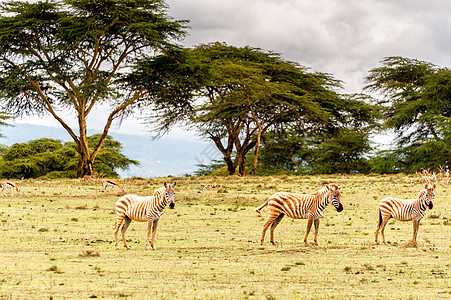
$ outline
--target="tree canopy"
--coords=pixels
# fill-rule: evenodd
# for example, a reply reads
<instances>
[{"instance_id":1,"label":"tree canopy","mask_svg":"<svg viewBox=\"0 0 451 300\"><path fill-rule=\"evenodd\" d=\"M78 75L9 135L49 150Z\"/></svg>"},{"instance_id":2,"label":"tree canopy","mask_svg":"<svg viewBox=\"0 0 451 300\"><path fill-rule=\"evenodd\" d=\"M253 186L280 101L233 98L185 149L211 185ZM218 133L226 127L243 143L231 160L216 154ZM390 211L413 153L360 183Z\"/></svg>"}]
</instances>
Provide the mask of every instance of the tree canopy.
<instances>
[{"instance_id":1,"label":"tree canopy","mask_svg":"<svg viewBox=\"0 0 451 300\"><path fill-rule=\"evenodd\" d=\"M366 89L380 97L380 103L385 106L385 129L393 133L397 139L397 146L391 151L386 151L379 153L379 157L374 160L373 171L390 166L394 167L388 172L414 172L422 168L431 168L435 169L441 166L449 165L451 161L451 70L447 68L441 68L425 61L400 57L387 57L382 62L382 66L372 69L366 79L368 83Z\"/></svg>"},{"instance_id":2,"label":"tree canopy","mask_svg":"<svg viewBox=\"0 0 451 300\"><path fill-rule=\"evenodd\" d=\"M252 47L239 48L221 43L212 43L181 51L174 54L172 67L165 73L156 71L163 61L170 62L171 58L167 56L157 57L146 66L140 66L143 74L162 74L160 81L167 87L169 98L171 94L189 93L191 106L187 108L182 118L174 114L174 109L157 105L156 115L162 130L181 120L184 125L198 131L201 136L212 140L223 155L229 174L233 174L238 166L241 176L245 173L246 154L254 148L254 165L251 172L255 171L262 136L267 132L283 127L297 128L306 132L317 129L326 132L330 132L349 115L365 115L361 122L368 122L368 107L357 101L352 101L336 92L342 83L328 74L311 72L307 68L283 59L279 54ZM186 78L183 84L173 78Z\"/></svg>"},{"instance_id":3,"label":"tree canopy","mask_svg":"<svg viewBox=\"0 0 451 300\"><path fill-rule=\"evenodd\" d=\"M176 21L167 15L167 7L162 0L65 0L61 1L40 1L36 2L10 1L1 4L0 33L0 106L14 117L30 114L49 114L55 118L73 139L79 157L77 176L91 173L93 164L105 141L112 122L121 118L132 112L140 100L153 92L136 82L131 82L129 74L139 60L170 49L176 41L185 35L185 21ZM94 108L100 106L108 111L103 131L94 147L90 147L87 136L87 118ZM63 112L69 112L78 123L78 132L71 128Z\"/></svg>"},{"instance_id":4,"label":"tree canopy","mask_svg":"<svg viewBox=\"0 0 451 300\"><path fill-rule=\"evenodd\" d=\"M0 157L0 177L5 178L35 178L45 176L52 178L74 178L77 174L78 157L75 143L71 142L63 143L54 139L43 138L23 143L16 143L9 147L5 147ZM97 159L93 165L97 173L110 177L118 177L118 170L125 170L132 164L137 165L140 163L126 157L121 153L122 145L117 141L108 136L103 147L100 151ZM88 144L94 148L101 136L99 133L88 137Z\"/></svg>"}]
</instances>

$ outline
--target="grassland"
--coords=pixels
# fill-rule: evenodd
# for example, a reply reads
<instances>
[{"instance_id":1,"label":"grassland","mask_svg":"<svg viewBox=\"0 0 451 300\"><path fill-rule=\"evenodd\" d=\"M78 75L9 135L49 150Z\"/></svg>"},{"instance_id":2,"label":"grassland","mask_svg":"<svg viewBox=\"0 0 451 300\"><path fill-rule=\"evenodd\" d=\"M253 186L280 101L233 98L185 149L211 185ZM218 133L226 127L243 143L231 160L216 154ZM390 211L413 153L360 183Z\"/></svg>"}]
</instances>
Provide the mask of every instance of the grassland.
<instances>
[{"instance_id":1,"label":"grassland","mask_svg":"<svg viewBox=\"0 0 451 300\"><path fill-rule=\"evenodd\" d=\"M451 299L451 185L439 185L436 191L435 205L421 222L417 247L409 247L413 225L409 222L390 221L386 230L388 245L374 245L374 233L377 221L377 207L379 199L392 194L405 199L414 198L422 187L413 177L397 176L289 176L267 177L191 177L177 178L176 205L174 210L166 210L157 230L156 251L145 251L146 223L132 222L127 234L131 250L114 250L113 224L115 219L114 206L118 196L113 193L100 193L100 184L81 180L18 180L21 190L19 197L1 197L0 202L0 299L35 299L100 298L145 299L226 299L378 298ZM284 218L275 231L276 246L259 244L262 227L266 219L266 208L262 210L264 217L259 217L253 209L276 191L311 193L332 182L345 186L342 190L343 212L338 213L329 205L320 224L319 246L305 246L302 241L307 221ZM121 179L128 192L143 195L150 194L164 182L162 178L140 179Z\"/></svg>"}]
</instances>

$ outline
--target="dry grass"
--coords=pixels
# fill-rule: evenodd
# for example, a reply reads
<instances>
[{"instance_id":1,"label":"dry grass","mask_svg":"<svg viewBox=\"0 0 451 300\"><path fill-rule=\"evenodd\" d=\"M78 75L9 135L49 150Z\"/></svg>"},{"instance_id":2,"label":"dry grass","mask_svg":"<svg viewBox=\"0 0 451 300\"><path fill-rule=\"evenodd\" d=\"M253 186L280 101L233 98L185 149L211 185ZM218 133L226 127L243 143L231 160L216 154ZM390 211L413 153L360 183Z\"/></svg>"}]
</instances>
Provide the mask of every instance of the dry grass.
<instances>
[{"instance_id":1,"label":"dry grass","mask_svg":"<svg viewBox=\"0 0 451 300\"><path fill-rule=\"evenodd\" d=\"M391 194L403 198L414 198L423 185L411 183L412 179L404 175L386 176L335 176L229 177L225 178L203 177L177 178L176 205L174 210L167 209L157 231L157 251L145 251L146 224L133 222L126 234L133 250L114 251L112 227L115 219L114 208L118 195L101 193L98 184L81 180L61 180L57 181L31 180L19 181L21 193L19 197L4 197L0 199L0 253L2 260L0 275L0 299L92 298L146 298L231 299L356 298L450 298L451 234L451 185L441 185L437 188L435 206L421 222L417 248L408 245L412 234L412 223L390 221L385 232L389 245L374 245L374 233L377 221L377 205L380 199ZM276 191L286 191L305 193L312 192L331 182L346 186L342 190L343 212L338 213L329 206L320 225L319 240L320 246L304 246L302 242L306 221L285 218L275 230L277 246L258 244L267 209L262 209L263 219L253 209ZM136 178L121 180L128 192L140 195L149 195L166 180L159 178L146 179Z\"/></svg>"}]
</instances>

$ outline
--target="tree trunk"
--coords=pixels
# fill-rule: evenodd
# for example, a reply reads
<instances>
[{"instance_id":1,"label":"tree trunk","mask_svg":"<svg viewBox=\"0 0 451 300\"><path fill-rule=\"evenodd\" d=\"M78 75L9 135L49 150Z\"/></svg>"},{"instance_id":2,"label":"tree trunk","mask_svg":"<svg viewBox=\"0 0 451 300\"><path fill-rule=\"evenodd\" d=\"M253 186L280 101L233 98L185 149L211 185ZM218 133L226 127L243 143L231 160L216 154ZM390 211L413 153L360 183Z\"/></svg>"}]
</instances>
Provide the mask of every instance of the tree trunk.
<instances>
[{"instance_id":1,"label":"tree trunk","mask_svg":"<svg viewBox=\"0 0 451 300\"><path fill-rule=\"evenodd\" d=\"M85 175L93 175L93 161L90 159L89 154L87 154L81 151L79 151L79 161L77 169L77 178L83 177Z\"/></svg>"},{"instance_id":2,"label":"tree trunk","mask_svg":"<svg viewBox=\"0 0 451 300\"><path fill-rule=\"evenodd\" d=\"M87 176L93 175L93 157L91 157L88 141L87 132L86 117L82 108L78 115L79 127L79 144L77 148L79 155L79 162L77 170L77 178L83 177L85 175L89 175Z\"/></svg>"},{"instance_id":3,"label":"tree trunk","mask_svg":"<svg viewBox=\"0 0 451 300\"><path fill-rule=\"evenodd\" d=\"M246 175L246 171L245 167L246 163L246 158L245 154L240 154L239 165L239 175L243 177Z\"/></svg>"},{"instance_id":4,"label":"tree trunk","mask_svg":"<svg viewBox=\"0 0 451 300\"><path fill-rule=\"evenodd\" d=\"M259 123L258 125L259 129L257 135L257 139L255 149L253 165L253 168L250 173L251 176L255 176L257 166L258 162L258 158L260 145L262 132L262 129Z\"/></svg>"},{"instance_id":5,"label":"tree trunk","mask_svg":"<svg viewBox=\"0 0 451 300\"><path fill-rule=\"evenodd\" d=\"M227 166L227 168L229 175L234 175L235 173L236 167L233 162L231 158L231 156L228 156L224 155L224 160Z\"/></svg>"}]
</instances>

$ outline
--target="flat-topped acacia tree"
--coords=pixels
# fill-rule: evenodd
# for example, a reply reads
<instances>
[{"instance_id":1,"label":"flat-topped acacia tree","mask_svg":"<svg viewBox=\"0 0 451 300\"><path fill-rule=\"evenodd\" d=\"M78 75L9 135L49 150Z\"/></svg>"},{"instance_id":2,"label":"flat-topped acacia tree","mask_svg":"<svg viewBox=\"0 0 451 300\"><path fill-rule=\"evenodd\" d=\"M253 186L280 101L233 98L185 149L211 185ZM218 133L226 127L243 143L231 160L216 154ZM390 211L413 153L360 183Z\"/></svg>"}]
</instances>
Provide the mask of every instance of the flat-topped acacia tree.
<instances>
[{"instance_id":1,"label":"flat-topped acacia tree","mask_svg":"<svg viewBox=\"0 0 451 300\"><path fill-rule=\"evenodd\" d=\"M0 107L13 117L49 114L55 118L74 140L79 157L77 176L89 175L93 173L92 165L104 143L113 121L131 112L141 99L147 98L152 91L135 82L130 82L128 76L140 59L150 57L174 46L174 43L185 35L186 21L176 21L166 14L167 7L163 0L102 0L96 1L80 0L32 2L10 1L2 4L0 14ZM108 116L98 143L92 151L88 146L87 131L87 119L92 110L100 105L104 109L108 109ZM63 117L62 111L69 112L78 122L78 132L70 127L67 117Z\"/></svg>"},{"instance_id":2,"label":"flat-topped acacia tree","mask_svg":"<svg viewBox=\"0 0 451 300\"><path fill-rule=\"evenodd\" d=\"M165 132L176 122L196 131L203 137L212 141L222 154L230 175L235 174L237 168L240 175L244 176L246 172L246 154L254 150L253 167L249 174L253 175L256 171L261 140L266 133L284 128L301 128L305 131L336 131L350 120L363 119L370 119L371 107L363 102L338 93L341 83L329 74L310 71L297 63L286 60L279 54L248 46L244 47L230 46L224 43L214 42L167 55L156 56L151 60L141 63L133 75L147 79L138 81L163 84L168 91L165 96L159 96L170 101L171 97L178 98L190 94L190 107L183 114L166 105L156 105L155 115L151 122L161 132ZM159 66L165 66L164 70L157 71ZM361 112L359 117L355 116L357 110ZM159 74L159 80L152 79Z\"/></svg>"}]
</instances>

